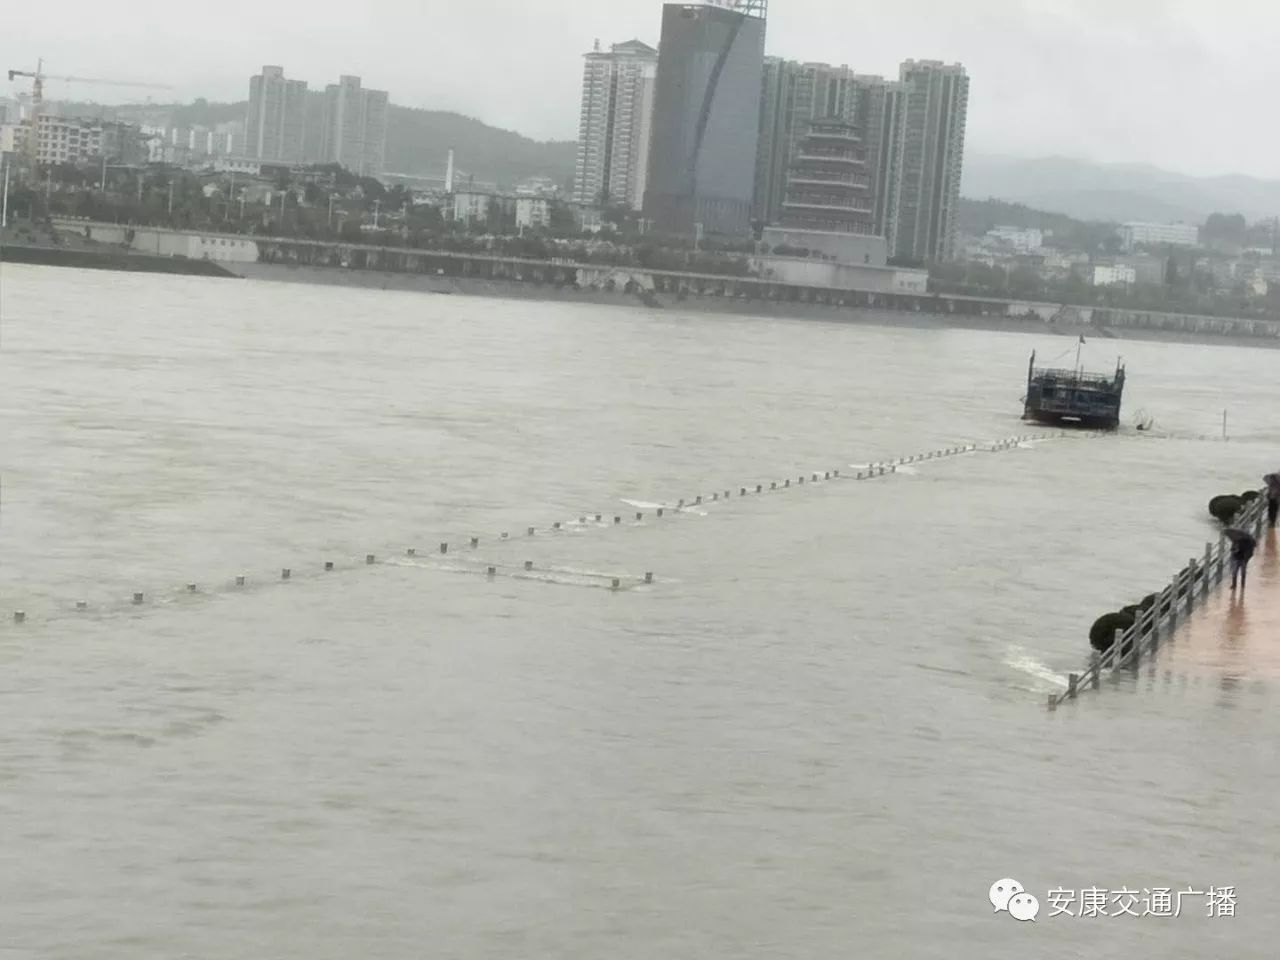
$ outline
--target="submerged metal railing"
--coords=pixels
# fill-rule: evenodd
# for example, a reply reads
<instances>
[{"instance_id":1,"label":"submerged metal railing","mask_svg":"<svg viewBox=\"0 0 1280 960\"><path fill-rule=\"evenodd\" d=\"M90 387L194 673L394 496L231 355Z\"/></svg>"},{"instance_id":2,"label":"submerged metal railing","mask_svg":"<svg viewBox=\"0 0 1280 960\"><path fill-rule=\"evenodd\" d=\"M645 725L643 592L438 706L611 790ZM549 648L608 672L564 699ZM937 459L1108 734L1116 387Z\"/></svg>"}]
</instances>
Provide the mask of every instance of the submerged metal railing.
<instances>
[{"instance_id":1,"label":"submerged metal railing","mask_svg":"<svg viewBox=\"0 0 1280 960\"><path fill-rule=\"evenodd\" d=\"M1080 690L1087 687L1098 688L1104 673L1115 674L1126 666L1138 667L1144 657L1154 656L1163 642L1174 642L1180 615L1189 616L1195 606L1198 591L1202 602L1207 600L1212 586L1221 584L1225 580L1231 546L1224 532L1216 544L1206 543L1203 558L1193 558L1156 597L1155 602L1142 613L1129 628L1117 631L1110 647L1104 652L1093 651L1087 668L1081 673L1069 673L1067 690L1048 696L1047 706L1051 711L1064 701L1076 698ZM1265 518L1266 496L1260 496L1243 506L1231 526L1251 532L1260 539Z\"/></svg>"}]
</instances>

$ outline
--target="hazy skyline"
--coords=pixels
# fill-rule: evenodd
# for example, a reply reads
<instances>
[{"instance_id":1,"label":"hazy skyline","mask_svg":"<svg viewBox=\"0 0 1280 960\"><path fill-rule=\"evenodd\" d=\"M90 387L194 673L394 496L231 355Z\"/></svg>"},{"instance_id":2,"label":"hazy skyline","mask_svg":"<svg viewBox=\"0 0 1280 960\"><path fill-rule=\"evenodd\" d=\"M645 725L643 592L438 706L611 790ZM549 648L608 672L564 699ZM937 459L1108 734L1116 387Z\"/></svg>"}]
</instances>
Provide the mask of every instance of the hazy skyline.
<instances>
[{"instance_id":1,"label":"hazy skyline","mask_svg":"<svg viewBox=\"0 0 1280 960\"><path fill-rule=\"evenodd\" d=\"M1280 42L1280 11L1261 0L1228 0L1212 6L1181 0L975 0L962 4L923 0L852 4L827 0L772 0L766 53L793 59L845 63L860 72L895 76L900 61L909 58L963 62L972 79L967 145L970 152L1032 157L1058 155L1110 162L1140 162L1198 175L1234 173L1280 178L1280 135L1266 119L1266 93L1273 85L1272 49ZM157 17L154 4L120 0L108 9L84 0L63 0L57 17L30 5L15 5L0 18L0 69L31 69L42 55L49 73L167 83L174 89L150 94L153 100L246 99L249 77L265 64L278 64L316 89L344 73L360 75L366 86L389 90L394 104L455 111L540 139L576 140L582 56L598 37L603 46L634 38L657 45L661 6L659 0L547 0L540 4L477 0L423 5L385 0L341 7L341 17L324 17L313 4L261 4L232 0L199 11L182 7ZM146 98L122 88L49 83L46 96L114 102ZM30 88L27 81L4 82L6 95Z\"/></svg>"}]
</instances>

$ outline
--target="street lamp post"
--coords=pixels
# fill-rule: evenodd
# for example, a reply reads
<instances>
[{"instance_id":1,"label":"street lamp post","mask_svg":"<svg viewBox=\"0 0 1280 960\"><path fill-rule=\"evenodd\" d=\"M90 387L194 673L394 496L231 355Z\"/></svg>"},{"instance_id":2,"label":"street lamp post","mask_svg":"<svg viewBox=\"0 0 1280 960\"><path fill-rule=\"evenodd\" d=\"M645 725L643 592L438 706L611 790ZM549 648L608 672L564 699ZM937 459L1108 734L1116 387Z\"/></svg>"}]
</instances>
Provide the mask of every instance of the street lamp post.
<instances>
[{"instance_id":1,"label":"street lamp post","mask_svg":"<svg viewBox=\"0 0 1280 960\"><path fill-rule=\"evenodd\" d=\"M3 183L2 199L0 199L0 229L7 227L7 211L11 162L6 154L0 154L3 161L4 170Z\"/></svg>"}]
</instances>

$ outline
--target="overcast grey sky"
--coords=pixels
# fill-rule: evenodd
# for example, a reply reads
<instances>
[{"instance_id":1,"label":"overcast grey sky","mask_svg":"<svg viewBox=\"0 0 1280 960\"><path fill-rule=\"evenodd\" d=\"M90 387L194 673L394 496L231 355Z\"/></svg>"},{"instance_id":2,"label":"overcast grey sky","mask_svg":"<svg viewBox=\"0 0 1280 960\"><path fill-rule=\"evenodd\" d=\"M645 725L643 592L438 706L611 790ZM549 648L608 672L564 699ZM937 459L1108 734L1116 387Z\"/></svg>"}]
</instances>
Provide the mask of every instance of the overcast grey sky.
<instances>
[{"instance_id":1,"label":"overcast grey sky","mask_svg":"<svg viewBox=\"0 0 1280 960\"><path fill-rule=\"evenodd\" d=\"M766 52L790 58L845 63L861 72L895 74L899 61L911 57L963 62L971 75L969 150L1023 156L1066 155L1098 160L1147 162L1193 174L1240 173L1280 177L1280 130L1271 117L1280 45L1280 7L1271 0L821 0L772 0ZM59 0L56 6L14 2L0 13L0 68L29 67L42 55L50 73L172 83L175 97L246 98L249 76L265 63L282 64L288 74L320 87L342 73L359 74L368 86L388 89L395 104L454 110L539 138L575 139L582 55L597 37L604 44L635 38L657 44L661 9L659 0L378 0L330 5L311 2L228 0L201 5L120 0ZM78 95L112 103L122 98L119 90L50 84L49 96Z\"/></svg>"}]
</instances>

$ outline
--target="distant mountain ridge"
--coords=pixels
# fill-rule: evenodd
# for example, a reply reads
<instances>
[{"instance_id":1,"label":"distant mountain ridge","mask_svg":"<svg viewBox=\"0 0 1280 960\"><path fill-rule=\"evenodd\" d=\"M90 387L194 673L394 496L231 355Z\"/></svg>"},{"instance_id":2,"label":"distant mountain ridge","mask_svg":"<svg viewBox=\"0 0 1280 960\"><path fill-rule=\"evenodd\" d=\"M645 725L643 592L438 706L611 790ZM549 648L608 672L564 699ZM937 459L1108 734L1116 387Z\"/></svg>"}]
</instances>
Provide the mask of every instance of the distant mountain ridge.
<instances>
[{"instance_id":1,"label":"distant mountain ridge","mask_svg":"<svg viewBox=\"0 0 1280 960\"><path fill-rule=\"evenodd\" d=\"M492 127L478 120L455 113L390 105L385 171L413 175L444 175L449 148L455 149L455 165L463 177L473 177L478 182L509 186L531 177L548 177L563 184L572 178L577 146L573 141L536 141L514 132ZM106 106L86 103L67 103L62 106L70 114L114 117L142 123L158 123L162 116L175 126L214 125L224 122L244 120L248 102L216 103L198 100L191 104Z\"/></svg>"},{"instance_id":2,"label":"distant mountain ridge","mask_svg":"<svg viewBox=\"0 0 1280 960\"><path fill-rule=\"evenodd\" d=\"M962 196L974 199L997 198L1067 215L1080 220L1141 221L1202 223L1212 212L1241 213L1252 222L1280 215L1280 181L1237 175L1195 177L1141 164L1105 164L1060 157L1029 159L973 154L965 156Z\"/></svg>"}]
</instances>

